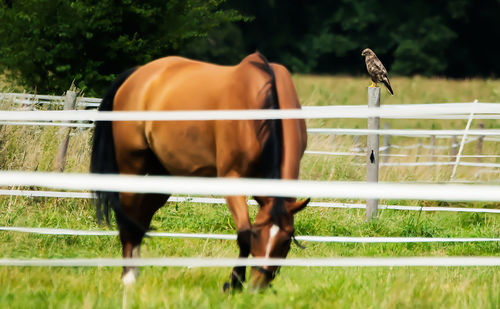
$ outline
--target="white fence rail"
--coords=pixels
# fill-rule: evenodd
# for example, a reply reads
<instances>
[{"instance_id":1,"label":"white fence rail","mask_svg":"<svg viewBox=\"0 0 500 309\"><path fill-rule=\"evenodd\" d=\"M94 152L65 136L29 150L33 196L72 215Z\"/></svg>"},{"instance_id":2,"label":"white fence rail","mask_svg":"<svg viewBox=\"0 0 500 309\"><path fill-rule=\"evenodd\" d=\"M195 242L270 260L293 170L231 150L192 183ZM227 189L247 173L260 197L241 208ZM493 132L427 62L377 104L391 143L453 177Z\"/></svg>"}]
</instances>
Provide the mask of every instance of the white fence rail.
<instances>
[{"instance_id":1,"label":"white fence rail","mask_svg":"<svg viewBox=\"0 0 500 309\"><path fill-rule=\"evenodd\" d=\"M28 94L18 93L2 93L0 96L0 100L10 100L14 103L22 105L32 105L36 104L51 105L64 105L65 96L45 95ZM102 100L99 98L80 97L78 99L77 106L81 106L93 108L97 108L100 104Z\"/></svg>"},{"instance_id":2,"label":"white fence rail","mask_svg":"<svg viewBox=\"0 0 500 309\"><path fill-rule=\"evenodd\" d=\"M386 115L375 115L371 113L365 115L367 107L363 105L334 106L335 110L342 113L337 116L329 114L327 118L355 118L378 117L389 118L396 117L401 118L405 117L416 118L423 117L425 118L440 115L445 117L441 119L467 119L471 113L481 114L494 113L499 113L498 104L494 103L477 103L475 107L470 106L474 103L459 103L415 104L389 105L380 107L381 113ZM39 95L15 93L0 94L0 99L8 100L11 99L16 103L29 105L38 103L45 104L55 103L61 105L64 100L64 96ZM101 103L101 98L90 98L82 97L78 99L78 104L90 107L96 107ZM328 113L332 111L332 106L320 106L318 107L304 106L303 110L318 110ZM499 119L497 115L476 115L474 119ZM404 113L398 117L397 113ZM313 118L325 118L321 116ZM410 114L415 112L415 116ZM305 118L300 116L298 118Z\"/></svg>"},{"instance_id":3,"label":"white fence rail","mask_svg":"<svg viewBox=\"0 0 500 309\"><path fill-rule=\"evenodd\" d=\"M487 185L435 184L412 184L384 183L370 184L362 182L339 182L288 180L211 178L156 176L109 175L26 172L0 171L0 186L34 186L72 190L95 190L128 192L170 194L213 195L278 196L279 197L304 196L320 198L395 199L468 201L500 201L500 193L499 186Z\"/></svg>"},{"instance_id":4,"label":"white fence rail","mask_svg":"<svg viewBox=\"0 0 500 309\"><path fill-rule=\"evenodd\" d=\"M359 152L336 152L328 151L310 150L306 150L306 154L317 155L321 155L344 156L361 156L365 157L367 153ZM380 156L383 157L390 157L399 158L397 157L405 158L410 157L421 158L425 157L430 158L454 158L457 156L449 155L427 154L420 155L420 154L411 155L409 154L387 154L381 153ZM461 158L500 158L500 155L462 155ZM447 146L446 149L450 149Z\"/></svg>"},{"instance_id":5,"label":"white fence rail","mask_svg":"<svg viewBox=\"0 0 500 309\"><path fill-rule=\"evenodd\" d=\"M84 128L93 128L95 124L91 123L83 123L61 122L44 122L36 121L38 122L32 121L0 121L0 125L8 125L29 126L61 126L65 127Z\"/></svg>"},{"instance_id":6,"label":"white fence rail","mask_svg":"<svg viewBox=\"0 0 500 309\"><path fill-rule=\"evenodd\" d=\"M462 166L479 167L500 168L500 163L492 163L470 162L466 162L460 161L462 162L398 162L382 163L378 164L382 167L406 166L410 167L411 166L415 167L416 166ZM358 165L364 165L363 163Z\"/></svg>"},{"instance_id":7,"label":"white fence rail","mask_svg":"<svg viewBox=\"0 0 500 309\"><path fill-rule=\"evenodd\" d=\"M408 106L401 105L397 107L393 106L385 106L375 109L371 109L365 106L349 106L305 107L301 110L297 109L281 110L225 110L181 111L127 111L101 112L88 110L68 111L3 111L0 116L0 120L11 121L105 121L162 121L227 120L270 119L307 119L314 118L318 119L333 118L365 118L370 117L416 119L426 118L437 119L469 119L471 113L475 114L474 119L478 119L482 116L492 119L500 119L500 104L490 103L459 103L455 104L440 104L432 106L428 104L421 106L413 104Z\"/></svg>"},{"instance_id":8,"label":"white fence rail","mask_svg":"<svg viewBox=\"0 0 500 309\"><path fill-rule=\"evenodd\" d=\"M500 136L500 130L495 129L479 130L435 130L401 129L377 129L379 130L361 129L323 128L310 128L306 131L311 134L345 135L364 135L373 134L398 136L415 137L428 137L432 136L441 137L449 137L458 135L485 136ZM5 120L0 121L0 125L16 125L55 126L59 126L83 128L94 128L94 123L88 123L55 122L49 121L44 122L40 121L26 121ZM0 115L0 119L5 118L24 118L20 116L4 116ZM102 114L106 112L98 112ZM25 118L33 118L32 116ZM51 111L44 112L43 113L47 113Z\"/></svg>"},{"instance_id":9,"label":"white fence rail","mask_svg":"<svg viewBox=\"0 0 500 309\"><path fill-rule=\"evenodd\" d=\"M0 195L12 196L35 197L64 198L72 198L93 199L93 193L79 192L46 191L20 190L0 190ZM480 208L450 207L418 206L394 205L379 205L379 209L416 211L425 211L464 212L487 213L500 213L500 209ZM194 197L171 196L168 201L171 202L184 202L210 204L226 204L225 198ZM318 202L317 202L310 202L307 207L337 208L346 209L365 209L367 204L353 203ZM248 205L258 205L255 200L247 200Z\"/></svg>"},{"instance_id":10,"label":"white fence rail","mask_svg":"<svg viewBox=\"0 0 500 309\"><path fill-rule=\"evenodd\" d=\"M191 268L198 267L224 267L247 266L284 266L307 267L406 267L410 266L443 267L474 266L500 266L500 257L405 257L383 258L354 257L348 258L304 258L274 259L252 258L248 259L234 258L195 258L184 257L180 258L131 258L127 259L117 258L57 259L0 259L0 266L41 266L64 267L119 267L126 266L131 267L152 266L187 267Z\"/></svg>"},{"instance_id":11,"label":"white fence rail","mask_svg":"<svg viewBox=\"0 0 500 309\"><path fill-rule=\"evenodd\" d=\"M332 236L296 236L295 238L299 241L330 243L450 243L473 242L500 242L500 238L463 238L417 237L354 237ZM117 236L119 231L99 231L66 229L46 228L12 227L0 226L0 231L30 233L45 235L85 236ZM236 240L237 236L233 234L215 234L193 233L180 233L158 232L149 232L145 234L150 237L175 238L181 238L223 240Z\"/></svg>"},{"instance_id":12,"label":"white fence rail","mask_svg":"<svg viewBox=\"0 0 500 309\"><path fill-rule=\"evenodd\" d=\"M500 130L493 129L483 130L432 130L410 129L380 129L376 130L364 129L352 129L330 128L309 128L307 133L346 135L366 135L370 134L389 135L397 136L418 137L428 137L432 136L441 137L448 137L467 134L473 136L497 136L500 134Z\"/></svg>"}]
</instances>

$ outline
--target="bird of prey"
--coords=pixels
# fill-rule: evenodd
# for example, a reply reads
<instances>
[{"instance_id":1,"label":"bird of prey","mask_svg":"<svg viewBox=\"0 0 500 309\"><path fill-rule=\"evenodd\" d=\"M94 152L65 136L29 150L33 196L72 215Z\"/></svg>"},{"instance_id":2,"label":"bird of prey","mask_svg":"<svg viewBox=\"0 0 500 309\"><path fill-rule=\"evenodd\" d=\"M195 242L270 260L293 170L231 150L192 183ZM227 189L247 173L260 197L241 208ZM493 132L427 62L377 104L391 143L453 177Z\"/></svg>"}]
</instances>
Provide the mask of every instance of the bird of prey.
<instances>
[{"instance_id":1,"label":"bird of prey","mask_svg":"<svg viewBox=\"0 0 500 309\"><path fill-rule=\"evenodd\" d=\"M380 82L384 84L391 95L394 94L392 89L390 83L389 79L387 75L387 71L382 63L371 49L367 48L363 50L361 55L365 57L365 61L367 69L372 81L371 87L377 87L377 83Z\"/></svg>"}]
</instances>

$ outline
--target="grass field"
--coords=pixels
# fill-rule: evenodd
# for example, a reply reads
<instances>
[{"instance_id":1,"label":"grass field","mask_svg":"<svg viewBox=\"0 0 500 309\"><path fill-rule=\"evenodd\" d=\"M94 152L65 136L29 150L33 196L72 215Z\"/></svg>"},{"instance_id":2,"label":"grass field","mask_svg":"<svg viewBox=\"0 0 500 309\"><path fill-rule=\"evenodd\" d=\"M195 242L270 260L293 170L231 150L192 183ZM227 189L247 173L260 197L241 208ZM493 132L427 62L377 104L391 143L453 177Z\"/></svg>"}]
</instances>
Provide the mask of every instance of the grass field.
<instances>
[{"instance_id":1,"label":"grass field","mask_svg":"<svg viewBox=\"0 0 500 309\"><path fill-rule=\"evenodd\" d=\"M121 270L117 268L72 268L0 267L0 307L7 308L155 308L161 307L184 308L200 307L205 308L332 308L500 308L500 269L496 267L476 267L312 268L284 267L270 289L260 293L243 292L230 295L222 293L222 283L228 279L230 268L185 269L144 267L134 288L125 290L120 281ZM296 217L296 235L368 236L479 237L500 237L500 216L492 214L427 212L381 211L377 221L369 223L364 222L364 210L352 210L308 208ZM8 197L0 197L0 226L17 226L85 229L104 229L96 223L92 205L88 200ZM76 236L42 236L0 231L0 258L119 257L121 248L116 237ZM289 257L406 256L500 256L500 243L384 244L332 244L307 243L304 251L293 245ZM392 82L396 95L391 97L383 90L382 104L469 102L478 99L483 102L500 102L500 82L496 80L476 80L458 81L417 78L394 78ZM58 128L0 126L0 170L50 171L59 141ZM158 211L152 225L159 231L177 232L234 233L234 225L226 206L203 205L188 203L172 203ZM303 105L362 104L366 102L367 78L296 76L295 83ZM237 247L234 241L151 238L145 240L142 249L143 257L185 256L190 257L236 257ZM330 157L307 155L302 161L301 178L324 180L364 180L364 158L346 156ZM407 167L403 168L381 168L380 180L394 182L443 182L449 179L451 167ZM70 140L67 172L86 172L89 167L90 131L75 130ZM348 151L353 145L353 137L310 136L309 150ZM466 121L390 120L391 128L463 129ZM500 208L500 203L452 203L440 201L380 201L392 204ZM310 120L308 127L325 127L366 128L366 120L335 120ZM479 168L459 167L457 178L492 183L498 182L500 173L487 173L474 177ZM392 144L407 145L420 141L429 144L428 138L392 138ZM483 150L484 154L500 154L499 143L485 142ZM416 162L415 154L425 154L427 150L415 148L404 161ZM500 128L498 121L485 121L485 128ZM463 153L474 154L474 144L468 144ZM449 145L449 140L438 140L438 145ZM500 162L495 159L484 159L483 162ZM251 213L255 216L255 208L251 207Z\"/></svg>"}]
</instances>

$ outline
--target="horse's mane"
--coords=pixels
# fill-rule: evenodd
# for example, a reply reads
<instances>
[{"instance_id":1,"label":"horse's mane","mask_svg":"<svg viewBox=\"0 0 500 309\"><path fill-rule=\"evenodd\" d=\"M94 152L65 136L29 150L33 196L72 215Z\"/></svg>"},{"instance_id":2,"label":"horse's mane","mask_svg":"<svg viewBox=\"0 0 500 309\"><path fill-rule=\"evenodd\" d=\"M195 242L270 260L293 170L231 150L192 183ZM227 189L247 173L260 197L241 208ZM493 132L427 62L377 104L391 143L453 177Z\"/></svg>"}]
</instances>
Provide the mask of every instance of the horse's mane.
<instances>
[{"instance_id":1,"label":"horse's mane","mask_svg":"<svg viewBox=\"0 0 500 309\"><path fill-rule=\"evenodd\" d=\"M270 85L266 98L264 108L273 109L280 109L279 105L277 92L276 85L276 79L274 71L270 65L266 57L258 51L256 53L259 58L260 58L261 62L254 61L250 61L251 64L268 74L270 77L270 79L264 86Z\"/></svg>"},{"instance_id":2,"label":"horse's mane","mask_svg":"<svg viewBox=\"0 0 500 309\"><path fill-rule=\"evenodd\" d=\"M266 178L279 179L281 178L281 166L283 154L283 129L281 119L276 119L272 120L266 120L266 126L271 126L270 134L263 148L261 159L261 168L264 173ZM268 85L267 91L263 108L268 109L280 109L276 84L276 76L266 57L257 51L256 53L261 61L251 61L250 63L261 70L265 72L269 75L270 79L264 86L265 87ZM282 227L281 219L287 214L284 203L284 199L280 197L275 197L273 205L270 212L272 222Z\"/></svg>"}]
</instances>

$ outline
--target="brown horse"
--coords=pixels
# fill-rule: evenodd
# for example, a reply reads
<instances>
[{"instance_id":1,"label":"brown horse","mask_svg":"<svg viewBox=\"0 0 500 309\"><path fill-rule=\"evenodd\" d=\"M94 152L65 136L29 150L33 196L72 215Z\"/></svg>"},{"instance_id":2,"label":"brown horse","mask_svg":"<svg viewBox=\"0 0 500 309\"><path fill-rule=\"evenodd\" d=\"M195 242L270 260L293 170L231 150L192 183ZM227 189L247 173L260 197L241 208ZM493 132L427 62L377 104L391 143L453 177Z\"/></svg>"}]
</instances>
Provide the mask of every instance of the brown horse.
<instances>
[{"instance_id":1,"label":"brown horse","mask_svg":"<svg viewBox=\"0 0 500 309\"><path fill-rule=\"evenodd\" d=\"M297 179L299 172L299 164L306 146L307 138L304 120L272 120L202 121L96 121L91 160L91 173L113 173L143 175L164 175L226 177L248 177ZM222 66L176 57L162 58L124 73L114 82L103 99L99 111L222 110L227 109L300 109L298 98L289 72L282 65L270 64L259 52L248 56L237 66ZM292 198L255 197L261 207L252 227L249 217L245 196L227 196L226 200L237 227L237 240L240 250L239 257L286 257L294 234L293 215L305 207L309 200L299 202ZM150 224L153 214L168 201L169 195L108 192L96 192L98 215L102 218L103 213L109 223L109 208L113 209L118 223L124 258L138 257L141 241ZM265 287L274 277L277 267L268 266L252 268L252 287ZM235 267L231 274L231 287L240 288L245 279L246 267ZM134 283L138 268L123 267L123 283ZM226 282L225 289L230 287Z\"/></svg>"}]
</instances>

